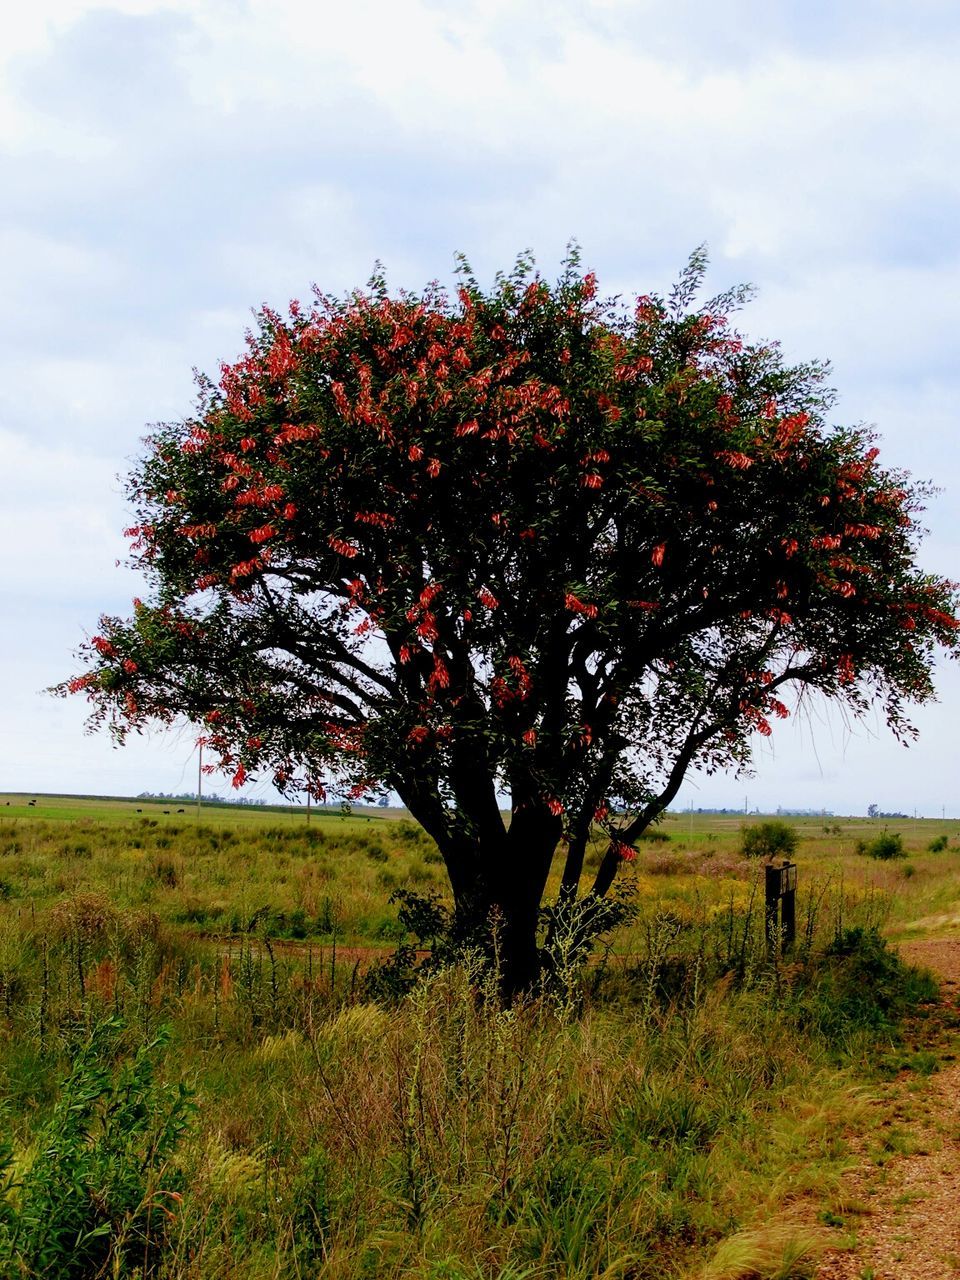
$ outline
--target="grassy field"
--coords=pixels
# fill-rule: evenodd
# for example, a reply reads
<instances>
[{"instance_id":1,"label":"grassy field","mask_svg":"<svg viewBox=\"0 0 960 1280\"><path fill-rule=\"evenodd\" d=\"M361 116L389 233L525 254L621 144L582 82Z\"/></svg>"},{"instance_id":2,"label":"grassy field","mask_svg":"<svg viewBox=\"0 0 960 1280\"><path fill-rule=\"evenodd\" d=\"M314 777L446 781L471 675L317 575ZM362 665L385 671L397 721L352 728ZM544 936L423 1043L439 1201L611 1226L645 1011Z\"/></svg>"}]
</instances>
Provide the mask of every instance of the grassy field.
<instances>
[{"instance_id":1,"label":"grassy field","mask_svg":"<svg viewBox=\"0 0 960 1280\"><path fill-rule=\"evenodd\" d=\"M799 834L798 947L786 958L766 953L758 863L741 855L741 818L671 815L626 872L637 914L564 989L524 1007L503 1011L485 974L460 968L436 974L395 1004L373 1000L367 972L404 937L389 896L396 887L444 894L444 872L433 843L408 819L380 810L350 814L223 807L196 812L178 803L0 795L0 1097L7 1145L0 1144L0 1274L66 1276L435 1278L610 1277L798 1278L810 1274L819 1235L845 1212L838 1188L843 1126L866 1114L863 1083L890 1069L930 1070L931 1056L902 1031L903 1018L922 1016L932 983L905 970L881 940L946 935L960 922L960 823L831 818L790 820ZM906 856L880 862L857 850L884 831L901 835Z\"/></svg>"}]
</instances>

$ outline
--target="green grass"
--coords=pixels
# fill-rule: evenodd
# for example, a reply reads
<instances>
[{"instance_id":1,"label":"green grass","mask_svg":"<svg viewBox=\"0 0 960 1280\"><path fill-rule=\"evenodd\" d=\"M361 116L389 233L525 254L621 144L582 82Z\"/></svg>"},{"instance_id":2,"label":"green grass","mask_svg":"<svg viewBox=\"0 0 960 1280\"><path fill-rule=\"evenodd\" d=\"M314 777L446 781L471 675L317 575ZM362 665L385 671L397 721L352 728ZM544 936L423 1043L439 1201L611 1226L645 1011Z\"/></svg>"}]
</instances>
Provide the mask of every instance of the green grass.
<instances>
[{"instance_id":1,"label":"green grass","mask_svg":"<svg viewBox=\"0 0 960 1280\"><path fill-rule=\"evenodd\" d=\"M170 816L183 819L186 814L192 821L198 818L196 801L152 798L123 798L49 795L40 793L0 793L0 817L40 817L45 819L73 821L82 818L103 822L130 820L142 814L154 817ZM356 807L349 813L336 806L312 805L308 819L306 805L293 806L283 805L246 806L203 800L198 821L211 819L231 824L256 825L279 821L297 826L330 823L359 825L396 818L398 811L376 808Z\"/></svg>"},{"instance_id":2,"label":"green grass","mask_svg":"<svg viewBox=\"0 0 960 1280\"><path fill-rule=\"evenodd\" d=\"M393 1009L369 1002L362 972L396 932L391 887L444 888L432 842L398 815L303 814L231 809L163 816L165 804L44 797L36 808L0 802L0 1105L8 1144L0 1159L14 1188L0 1195L0 1267L24 1264L24 1241L67 1239L76 1222L107 1225L89 1246L109 1274L189 1280L260 1278L507 1280L523 1277L796 1277L809 1274L832 1210L845 1153L843 1128L869 1112L863 1085L892 1061L922 1076L934 1068L927 1050L900 1045L898 1020L933 992L929 982L904 971L872 929L882 923L890 936L936 935L960 898L956 823L887 823L903 836L908 858L890 865L856 855L856 841L874 837L884 824L845 819L799 820L799 948L786 964L767 960L755 862L739 855L741 820L681 815L662 824L670 840L644 843L632 870L639 916L613 940L614 952L585 975L579 1000L501 1010L484 975L457 970L439 974ZM52 1134L63 1153L55 1186L43 1169ZM164 1146L142 1119L177 1114ZM171 1112L181 1081L192 1091L191 1109ZM112 1117L132 1116L128 1145ZM948 849L928 851L936 835L949 834Z\"/></svg>"}]
</instances>

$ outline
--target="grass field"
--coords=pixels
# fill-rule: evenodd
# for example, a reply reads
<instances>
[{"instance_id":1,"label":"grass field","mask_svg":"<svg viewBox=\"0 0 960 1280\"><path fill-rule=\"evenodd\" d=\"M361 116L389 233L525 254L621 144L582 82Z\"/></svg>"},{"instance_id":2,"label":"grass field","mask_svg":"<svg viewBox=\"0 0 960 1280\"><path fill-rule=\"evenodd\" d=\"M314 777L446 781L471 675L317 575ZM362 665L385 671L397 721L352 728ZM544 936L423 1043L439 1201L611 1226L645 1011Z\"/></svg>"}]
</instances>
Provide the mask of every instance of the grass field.
<instances>
[{"instance_id":1,"label":"grass field","mask_svg":"<svg viewBox=\"0 0 960 1280\"><path fill-rule=\"evenodd\" d=\"M563 993L503 1011L483 973L454 969L433 976L396 1004L373 1001L366 972L404 936L388 898L395 887L444 894L444 872L433 843L407 818L381 810L350 814L225 807L196 811L176 803L0 795L0 1089L7 1143L0 1151L7 1184L0 1215L0 1274L70 1276L413 1278L518 1280L522 1277L799 1277L810 1274L819 1221L843 1220L837 1177L844 1158L843 1125L865 1115L863 1083L888 1069L930 1070L930 1059L902 1034L903 1017L921 1015L932 984L904 969L879 939L947 935L960 921L960 823L829 818L789 820L799 833L798 948L785 958L767 956L757 862L741 855L741 818L671 815L626 872L638 914ZM901 836L906 856L880 862L857 851L887 829Z\"/></svg>"}]
</instances>

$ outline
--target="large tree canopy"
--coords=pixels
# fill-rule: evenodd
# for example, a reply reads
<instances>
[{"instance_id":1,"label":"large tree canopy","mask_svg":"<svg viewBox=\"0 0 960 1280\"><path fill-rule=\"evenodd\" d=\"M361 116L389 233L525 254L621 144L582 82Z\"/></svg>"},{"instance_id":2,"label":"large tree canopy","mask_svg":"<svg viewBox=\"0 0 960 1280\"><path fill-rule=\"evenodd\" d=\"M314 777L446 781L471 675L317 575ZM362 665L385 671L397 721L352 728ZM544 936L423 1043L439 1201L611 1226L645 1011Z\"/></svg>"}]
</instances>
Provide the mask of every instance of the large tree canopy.
<instances>
[{"instance_id":1,"label":"large tree canopy","mask_svg":"<svg viewBox=\"0 0 960 1280\"><path fill-rule=\"evenodd\" d=\"M153 588L128 621L107 617L84 651L86 671L63 687L89 696L94 724L109 722L116 734L183 716L196 723L237 785L267 769L280 790L390 787L439 844L461 913L500 913L514 986L535 974L537 918L554 854L565 846L561 901L605 893L635 840L675 796L687 769L747 765L752 742L788 713L785 690L817 691L857 714L878 705L897 734L911 733L904 705L930 699L934 650L957 643L954 585L919 571L915 556L923 488L881 467L864 430L829 427L822 365L787 366L775 346L746 344L729 325L742 289L695 307L705 261L696 254L670 296L604 301L573 258L553 287L524 259L485 293L464 264L455 296L433 285L421 296L390 295L380 279L363 292L259 314L244 357L201 386L195 415L157 428L129 481L134 559ZM598 874L582 886L586 845L599 826L610 838Z\"/></svg>"}]
</instances>

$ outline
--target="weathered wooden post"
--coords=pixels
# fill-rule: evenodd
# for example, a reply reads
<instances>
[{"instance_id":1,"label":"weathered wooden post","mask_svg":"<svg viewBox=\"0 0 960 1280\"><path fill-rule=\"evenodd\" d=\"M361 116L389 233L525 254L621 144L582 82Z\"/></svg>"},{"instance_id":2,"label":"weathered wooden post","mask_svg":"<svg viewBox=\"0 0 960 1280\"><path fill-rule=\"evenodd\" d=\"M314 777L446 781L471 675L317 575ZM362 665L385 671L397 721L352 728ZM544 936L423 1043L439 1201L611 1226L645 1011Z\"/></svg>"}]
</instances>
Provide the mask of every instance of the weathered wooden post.
<instances>
[{"instance_id":1,"label":"weathered wooden post","mask_svg":"<svg viewBox=\"0 0 960 1280\"><path fill-rule=\"evenodd\" d=\"M795 940L796 934L796 901L797 867L795 863L785 862L782 869L783 875L781 905L782 946L784 951L790 950Z\"/></svg>"},{"instance_id":2,"label":"weathered wooden post","mask_svg":"<svg viewBox=\"0 0 960 1280\"><path fill-rule=\"evenodd\" d=\"M765 934L768 953L771 957L775 955L779 946L783 952L789 950L795 940L796 932L796 898L797 868L795 863L785 862L779 866L770 863L765 866Z\"/></svg>"}]
</instances>

